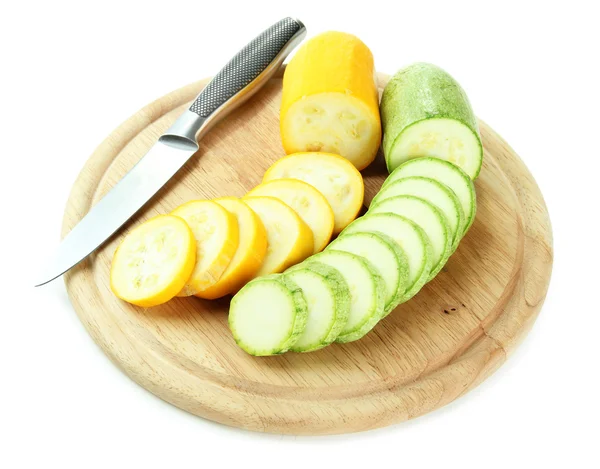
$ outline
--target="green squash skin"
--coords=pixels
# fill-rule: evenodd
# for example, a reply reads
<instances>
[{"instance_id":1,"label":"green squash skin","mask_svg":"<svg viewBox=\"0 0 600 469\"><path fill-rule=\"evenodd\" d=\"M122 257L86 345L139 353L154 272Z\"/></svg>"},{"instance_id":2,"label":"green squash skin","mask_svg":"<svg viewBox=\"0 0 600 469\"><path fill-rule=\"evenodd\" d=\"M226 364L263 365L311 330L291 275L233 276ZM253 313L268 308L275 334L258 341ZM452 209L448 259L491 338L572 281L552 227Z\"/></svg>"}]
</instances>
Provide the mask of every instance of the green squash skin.
<instances>
[{"instance_id":1,"label":"green squash skin","mask_svg":"<svg viewBox=\"0 0 600 469\"><path fill-rule=\"evenodd\" d=\"M278 279L291 293L296 310L295 320L293 326L292 332L286 343L282 346L282 350L278 353L283 353L289 350L297 341L304 330L308 317L308 308L302 290L295 282L281 274L279 274Z\"/></svg>"},{"instance_id":2,"label":"green squash skin","mask_svg":"<svg viewBox=\"0 0 600 469\"><path fill-rule=\"evenodd\" d=\"M415 63L399 71L390 79L383 92L380 107L384 134L382 146L389 172L395 168L389 168L389 156L398 138L405 129L418 122L433 118L447 118L461 122L474 133L480 145L481 161L483 157L483 150L477 121L466 93L455 79L442 69L434 65L426 63ZM479 168L473 178L477 177L481 168Z\"/></svg>"}]
</instances>

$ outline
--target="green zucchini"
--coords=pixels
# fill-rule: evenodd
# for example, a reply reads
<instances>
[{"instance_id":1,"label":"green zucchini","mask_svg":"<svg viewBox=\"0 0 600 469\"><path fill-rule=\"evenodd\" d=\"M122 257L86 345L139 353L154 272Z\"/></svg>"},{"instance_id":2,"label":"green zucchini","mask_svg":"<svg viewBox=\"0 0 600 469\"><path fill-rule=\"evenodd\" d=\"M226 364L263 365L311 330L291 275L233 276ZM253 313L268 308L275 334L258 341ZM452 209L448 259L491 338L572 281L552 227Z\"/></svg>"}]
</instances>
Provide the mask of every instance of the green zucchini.
<instances>
[{"instance_id":1,"label":"green zucchini","mask_svg":"<svg viewBox=\"0 0 600 469\"><path fill-rule=\"evenodd\" d=\"M408 262L405 254L401 247L388 236L382 233L374 233L356 232L340 236L328 246L326 250L332 250L348 252L362 257L370 261L377 269L384 281L386 289L384 315L388 314L401 302L407 287L408 279Z\"/></svg>"},{"instance_id":2,"label":"green zucchini","mask_svg":"<svg viewBox=\"0 0 600 469\"><path fill-rule=\"evenodd\" d=\"M406 302L415 295L427 281L431 272L433 255L430 241L425 232L414 222L404 217L390 213L379 213L375 214L367 214L355 220L341 233L340 237L353 233L360 232L382 234L389 236L404 252L407 258L408 268L408 284L400 302Z\"/></svg>"},{"instance_id":3,"label":"green zucchini","mask_svg":"<svg viewBox=\"0 0 600 469\"><path fill-rule=\"evenodd\" d=\"M416 63L399 71L390 79L383 92L381 103L381 113L384 133L383 150L389 173L405 161L420 157L435 157L449 161L459 166L474 180L479 174L483 158L483 150L477 121L465 92L454 78L437 66L425 63Z\"/></svg>"},{"instance_id":4,"label":"green zucchini","mask_svg":"<svg viewBox=\"0 0 600 469\"><path fill-rule=\"evenodd\" d=\"M428 201L418 197L407 195L401 195L392 197L381 202L370 208L368 213L392 213L403 216L413 221L422 228L427 235L431 242L433 257L433 266L428 280L432 280L445 264L451 253L451 236L447 220L441 211Z\"/></svg>"},{"instance_id":5,"label":"green zucchini","mask_svg":"<svg viewBox=\"0 0 600 469\"><path fill-rule=\"evenodd\" d=\"M336 269L315 261L295 266L284 273L285 277L291 280L301 288L307 305L308 316L306 326L304 330L290 350L294 352L307 352L317 350L332 343L337 337L348 321L350 309L350 292L347 284L343 277Z\"/></svg>"},{"instance_id":6,"label":"green zucchini","mask_svg":"<svg viewBox=\"0 0 600 469\"><path fill-rule=\"evenodd\" d=\"M370 262L363 258L347 252L329 250L311 256L305 263L318 262L325 264L338 270L348 285L350 293L350 310L348 320L335 341L345 343L360 339L373 328L384 315L385 297L385 282L375 268Z\"/></svg>"},{"instance_id":7,"label":"green zucchini","mask_svg":"<svg viewBox=\"0 0 600 469\"><path fill-rule=\"evenodd\" d=\"M454 192L441 183L433 179L419 176L414 176L405 178L399 179L383 188L380 191L372 201L370 207L373 207L385 200L398 195L412 195L426 200L431 203L441 211L445 216L448 222L452 236L452 253L456 249L462 237L464 226L463 222L464 214L460 202Z\"/></svg>"},{"instance_id":8,"label":"green zucchini","mask_svg":"<svg viewBox=\"0 0 600 469\"><path fill-rule=\"evenodd\" d=\"M414 176L422 176L434 179L445 185L455 193L462 207L464 215L463 220L463 231L462 236L464 236L474 221L476 210L476 197L475 188L473 182L465 172L455 165L446 161L431 157L425 157L407 161L393 171L383 184L381 192L388 186L401 179Z\"/></svg>"},{"instance_id":9,"label":"green zucchini","mask_svg":"<svg viewBox=\"0 0 600 469\"><path fill-rule=\"evenodd\" d=\"M229 327L238 346L251 355L260 356L273 355L283 353L290 349L298 339L306 326L308 314L307 305L301 290L293 281L280 274L276 274L251 280L231 300L229 315Z\"/></svg>"}]
</instances>

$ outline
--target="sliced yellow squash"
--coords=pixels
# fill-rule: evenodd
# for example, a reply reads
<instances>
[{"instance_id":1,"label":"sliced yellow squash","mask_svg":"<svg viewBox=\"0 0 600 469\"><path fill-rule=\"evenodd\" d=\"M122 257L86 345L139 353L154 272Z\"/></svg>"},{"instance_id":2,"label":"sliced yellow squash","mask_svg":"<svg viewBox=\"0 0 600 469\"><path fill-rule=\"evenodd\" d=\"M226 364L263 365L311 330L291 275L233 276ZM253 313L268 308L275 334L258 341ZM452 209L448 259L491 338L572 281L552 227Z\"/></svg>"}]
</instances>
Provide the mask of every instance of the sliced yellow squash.
<instances>
[{"instance_id":1,"label":"sliced yellow squash","mask_svg":"<svg viewBox=\"0 0 600 469\"><path fill-rule=\"evenodd\" d=\"M334 214L334 233L338 234L352 221L356 218L363 204L364 192L364 183L361 173L346 159L338 155L320 152L304 152L292 154L277 161L268 169L263 178L263 182L285 178L299 179L313 186L321 192L330 204Z\"/></svg>"},{"instance_id":2,"label":"sliced yellow squash","mask_svg":"<svg viewBox=\"0 0 600 469\"><path fill-rule=\"evenodd\" d=\"M236 292L251 279L263 263L267 248L267 235L264 227L260 219L248 205L234 197L226 197L213 200L235 216L239 227L239 245L229 265L220 278L214 285L195 295L206 299L215 299Z\"/></svg>"},{"instance_id":3,"label":"sliced yellow squash","mask_svg":"<svg viewBox=\"0 0 600 469\"><path fill-rule=\"evenodd\" d=\"M260 217L267 234L267 251L263 263L254 276L258 277L274 273L279 273L291 266L301 262L312 254L314 244L312 231L304 221L287 205L277 198L264 196L247 196L242 200Z\"/></svg>"},{"instance_id":4,"label":"sliced yellow squash","mask_svg":"<svg viewBox=\"0 0 600 469\"><path fill-rule=\"evenodd\" d=\"M171 215L159 215L138 226L127 235L117 249L112 260L110 276L110 286L116 296L130 303L144 307L150 307L164 303L177 295L191 275L196 259L196 243L192 231L183 219Z\"/></svg>"},{"instance_id":5,"label":"sliced yellow squash","mask_svg":"<svg viewBox=\"0 0 600 469\"><path fill-rule=\"evenodd\" d=\"M372 53L364 43L352 35L340 32L326 32L311 39L302 46L288 64L284 74L280 121L280 127L283 146L287 154L305 151L320 151L340 154L351 162L360 170L369 165L375 158L381 139L381 128L378 93Z\"/></svg>"},{"instance_id":6,"label":"sliced yellow squash","mask_svg":"<svg viewBox=\"0 0 600 469\"><path fill-rule=\"evenodd\" d=\"M263 183L251 190L247 195L248 197L257 196L269 196L279 199L293 209L312 230L314 241L313 253L319 252L325 248L330 241L334 225L334 215L332 209L327 200L316 188L298 179L277 179Z\"/></svg>"},{"instance_id":7,"label":"sliced yellow squash","mask_svg":"<svg viewBox=\"0 0 600 469\"><path fill-rule=\"evenodd\" d=\"M193 273L177 296L188 296L198 294L215 284L229 265L237 249L239 240L239 231L236 217L220 205L212 201L206 200L198 200L186 203L175 209L171 214L182 218L190 227L196 240L197 251L196 262Z\"/></svg>"}]
</instances>

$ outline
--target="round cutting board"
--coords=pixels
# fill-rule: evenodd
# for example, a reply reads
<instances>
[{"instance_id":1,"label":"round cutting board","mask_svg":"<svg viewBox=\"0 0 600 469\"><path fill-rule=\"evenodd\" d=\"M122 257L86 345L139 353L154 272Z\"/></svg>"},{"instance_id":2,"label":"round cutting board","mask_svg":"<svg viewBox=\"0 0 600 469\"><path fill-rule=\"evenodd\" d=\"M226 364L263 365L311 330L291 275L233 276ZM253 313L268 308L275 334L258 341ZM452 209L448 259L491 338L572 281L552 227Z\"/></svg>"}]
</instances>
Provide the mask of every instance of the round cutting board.
<instances>
[{"instance_id":1,"label":"round cutting board","mask_svg":"<svg viewBox=\"0 0 600 469\"><path fill-rule=\"evenodd\" d=\"M486 156L476 184L478 209L475 223L441 273L415 297L381 321L366 337L353 343L332 345L316 352L256 358L246 354L236 346L227 325L228 298L211 302L194 298L177 298L162 306L146 309L121 302L109 289L109 270L112 254L126 232L141 221L161 213L168 213L185 201L229 195L242 196L260 182L266 169L284 154L280 141L278 115L282 82L280 73L247 103L215 127L201 140L199 152L123 229L92 256L64 276L70 300L91 336L124 372L155 395L193 414L232 426L265 432L295 434L323 434L353 432L380 427L410 419L445 405L478 385L495 371L526 335L536 318L546 294L553 260L551 227L543 198L531 174L513 150L483 122L479 122ZM63 237L112 186L140 159L208 81L204 80L177 90L147 106L116 129L90 157L72 189L64 218ZM381 156L365 172L365 204L376 194L387 174ZM384 86L388 77L379 75L380 88Z\"/></svg>"}]
</instances>

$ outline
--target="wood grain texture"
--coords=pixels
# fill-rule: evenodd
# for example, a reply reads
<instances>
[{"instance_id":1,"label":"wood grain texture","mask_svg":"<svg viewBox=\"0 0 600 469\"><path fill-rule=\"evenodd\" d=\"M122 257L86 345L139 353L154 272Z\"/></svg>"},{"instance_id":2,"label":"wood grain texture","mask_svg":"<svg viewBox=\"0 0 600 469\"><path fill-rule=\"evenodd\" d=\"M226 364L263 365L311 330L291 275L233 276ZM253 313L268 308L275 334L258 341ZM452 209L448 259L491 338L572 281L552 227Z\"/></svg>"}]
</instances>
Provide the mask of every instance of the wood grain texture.
<instances>
[{"instance_id":1,"label":"wood grain texture","mask_svg":"<svg viewBox=\"0 0 600 469\"><path fill-rule=\"evenodd\" d=\"M83 324L113 362L136 382L163 399L194 414L232 426L265 432L295 434L322 434L356 432L408 420L445 405L481 383L499 367L522 340L535 321L546 294L553 260L551 226L543 198L532 176L514 151L484 123L480 122L485 152L484 164L476 186L479 206L475 223L442 272L415 297L384 319L362 340L345 345L335 344L317 352L258 358L247 355L235 345L227 326L228 299L211 301L180 297L160 307L144 309L121 302L109 290L109 267L113 252L129 228L159 213L167 213L188 200L230 195L241 196L260 182L266 168L284 154L279 137L278 115L281 87L281 73L245 105L203 137L199 151L165 188L106 245L65 276L69 297ZM204 80L177 90L145 107L115 130L90 157L72 189L64 217L63 237L138 160L201 90ZM372 199L387 174L381 156L364 172L366 203ZM379 75L381 88L388 78Z\"/></svg>"}]
</instances>

